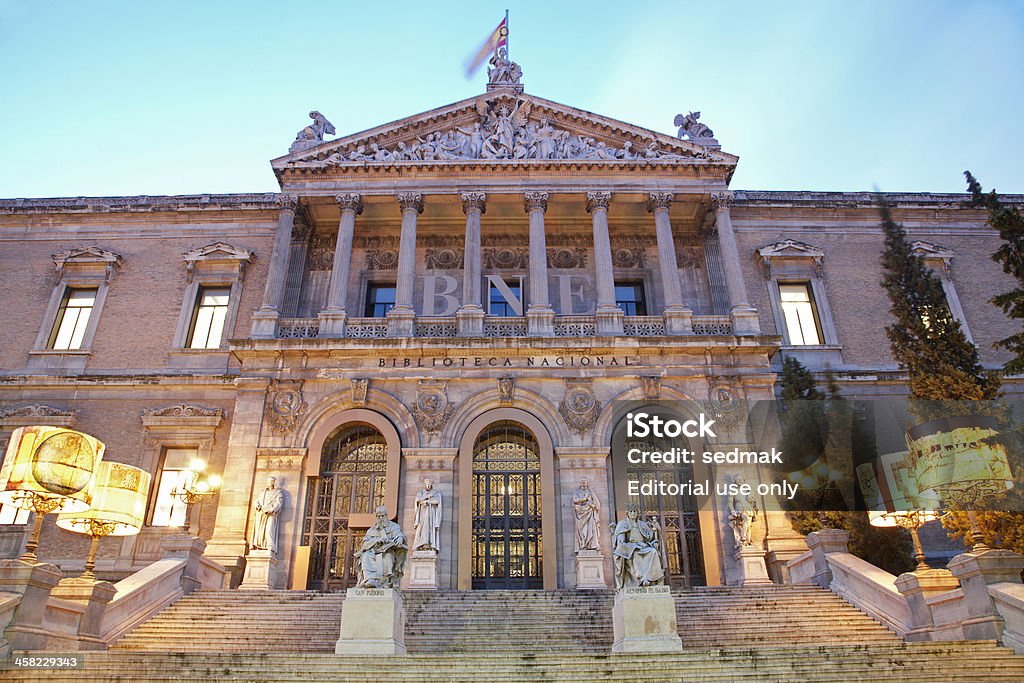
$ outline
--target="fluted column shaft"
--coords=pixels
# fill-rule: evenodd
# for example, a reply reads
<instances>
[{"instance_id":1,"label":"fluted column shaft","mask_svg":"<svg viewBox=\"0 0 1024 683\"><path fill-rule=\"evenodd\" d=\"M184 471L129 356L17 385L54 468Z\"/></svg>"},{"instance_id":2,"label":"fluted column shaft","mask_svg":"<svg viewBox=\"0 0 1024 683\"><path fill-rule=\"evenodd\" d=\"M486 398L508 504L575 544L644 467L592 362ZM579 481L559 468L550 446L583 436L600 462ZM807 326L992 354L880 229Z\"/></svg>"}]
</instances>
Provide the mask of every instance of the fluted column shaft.
<instances>
[{"instance_id":1,"label":"fluted column shaft","mask_svg":"<svg viewBox=\"0 0 1024 683\"><path fill-rule=\"evenodd\" d=\"M617 335L623 333L623 312L616 303L614 273L608 225L608 210L611 199L611 192L588 192L586 196L586 207L592 218L593 236L597 291L596 321L598 334L608 334Z\"/></svg>"},{"instance_id":2,"label":"fluted column shaft","mask_svg":"<svg viewBox=\"0 0 1024 683\"><path fill-rule=\"evenodd\" d=\"M284 295L295 215L298 207L298 197L290 195L278 197L278 202L281 207L278 226L275 237L263 301L262 310L267 311L280 311Z\"/></svg>"},{"instance_id":3,"label":"fluted column shaft","mask_svg":"<svg viewBox=\"0 0 1024 683\"><path fill-rule=\"evenodd\" d=\"M529 246L530 298L529 309L546 310L550 309L547 275L547 261L545 227L545 215L549 194L545 192L525 192L525 208L529 216Z\"/></svg>"},{"instance_id":4,"label":"fluted column shaft","mask_svg":"<svg viewBox=\"0 0 1024 683\"><path fill-rule=\"evenodd\" d=\"M423 202L422 195L418 193L399 193L398 200L402 213L402 218L396 288L396 304L394 310L398 310L411 312L413 308L413 299L415 276L416 233L418 215L423 212Z\"/></svg>"},{"instance_id":5,"label":"fluted column shaft","mask_svg":"<svg viewBox=\"0 0 1024 683\"><path fill-rule=\"evenodd\" d=\"M336 311L345 311L346 304L356 216L362 213L361 197L357 194L338 195L336 199L341 211L338 234L334 254L332 272L329 286L327 302L327 310Z\"/></svg>"},{"instance_id":6,"label":"fluted column shaft","mask_svg":"<svg viewBox=\"0 0 1024 683\"><path fill-rule=\"evenodd\" d=\"M712 206L714 210L720 250L731 310L734 335L754 335L760 333L757 311L751 306L747 297L743 270L731 218L730 210L734 199L733 192L714 192L711 197Z\"/></svg>"},{"instance_id":7,"label":"fluted column shaft","mask_svg":"<svg viewBox=\"0 0 1024 683\"><path fill-rule=\"evenodd\" d=\"M665 304L664 312L666 324L666 332L671 335L679 335L692 334L692 312L683 302L680 283L675 245L669 213L669 209L673 198L673 193L655 192L649 194L648 209L654 216L660 271L662 281Z\"/></svg>"},{"instance_id":8,"label":"fluted column shaft","mask_svg":"<svg viewBox=\"0 0 1024 683\"><path fill-rule=\"evenodd\" d=\"M481 216L486 210L486 194L482 192L468 192L461 195L463 206L463 210L466 216L464 257L463 310L482 310L481 291Z\"/></svg>"}]
</instances>

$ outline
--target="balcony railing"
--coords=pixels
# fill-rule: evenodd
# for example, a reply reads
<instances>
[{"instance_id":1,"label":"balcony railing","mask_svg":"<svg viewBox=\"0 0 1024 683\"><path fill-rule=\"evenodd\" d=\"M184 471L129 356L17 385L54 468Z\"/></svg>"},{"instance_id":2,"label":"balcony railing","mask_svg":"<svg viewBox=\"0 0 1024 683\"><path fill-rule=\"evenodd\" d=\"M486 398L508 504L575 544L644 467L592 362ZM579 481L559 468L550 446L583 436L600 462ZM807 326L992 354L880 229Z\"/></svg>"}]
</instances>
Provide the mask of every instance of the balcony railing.
<instances>
[{"instance_id":1,"label":"balcony railing","mask_svg":"<svg viewBox=\"0 0 1024 683\"><path fill-rule=\"evenodd\" d=\"M509 317L487 316L484 321L483 336L489 338L508 338L529 336L525 317ZM594 316L555 316L554 336L568 338L591 337L596 335L596 320ZM453 317L418 317L416 321L416 336L428 338L454 338L458 336L457 320ZM649 337L664 336L666 332L664 317L659 316L625 316L624 321L624 335L628 337ZM379 318L349 318L346 325L346 338L376 339L389 337L387 319ZM315 318L280 319L278 337L288 339L305 339L316 338L319 333L319 320ZM699 336L722 335L733 335L730 316L716 315L692 317L693 334Z\"/></svg>"}]
</instances>

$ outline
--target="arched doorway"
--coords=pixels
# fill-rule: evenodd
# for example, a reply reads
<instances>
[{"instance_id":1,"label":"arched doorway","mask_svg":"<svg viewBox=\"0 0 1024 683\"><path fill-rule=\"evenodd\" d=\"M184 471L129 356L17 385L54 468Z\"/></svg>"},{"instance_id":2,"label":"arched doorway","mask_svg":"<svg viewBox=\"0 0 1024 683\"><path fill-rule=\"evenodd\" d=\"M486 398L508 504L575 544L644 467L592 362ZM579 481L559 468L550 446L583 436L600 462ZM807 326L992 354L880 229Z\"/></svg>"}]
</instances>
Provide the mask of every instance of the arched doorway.
<instances>
[{"instance_id":1,"label":"arched doorway","mask_svg":"<svg viewBox=\"0 0 1024 683\"><path fill-rule=\"evenodd\" d=\"M661 482L672 490L683 484L705 478L695 476L694 465L684 463L673 464L625 463L625 453L631 449L665 452L680 445L679 439L662 439L651 437L633 441L626 434L626 421L622 420L615 428L612 441L613 469L617 487L616 496L621 515L627 503L637 503L640 507L641 515L647 519L653 518L661 529L663 562L666 568L667 583L673 587L685 587L707 585L704 551L701 535L701 508L706 502L706 498L699 498L689 493L681 495L647 495L643 493L645 483ZM640 483L638 495L627 495L626 484L630 479ZM656 414L660 412L656 407L647 411ZM678 419L674 414L665 415Z\"/></svg>"},{"instance_id":2,"label":"arched doorway","mask_svg":"<svg viewBox=\"0 0 1024 683\"><path fill-rule=\"evenodd\" d=\"M378 429L368 424L348 424L325 442L320 460L319 476L311 479L307 488L306 511L303 528L303 545L310 545L309 575L306 587L315 590L340 590L353 586L356 580L352 554L375 508L385 504L389 449L385 438Z\"/></svg>"},{"instance_id":3,"label":"arched doorway","mask_svg":"<svg viewBox=\"0 0 1024 683\"><path fill-rule=\"evenodd\" d=\"M473 446L472 463L472 589L538 589L543 587L542 508L540 446L533 434L521 424L511 421L502 421L491 425L479 434Z\"/></svg>"}]
</instances>

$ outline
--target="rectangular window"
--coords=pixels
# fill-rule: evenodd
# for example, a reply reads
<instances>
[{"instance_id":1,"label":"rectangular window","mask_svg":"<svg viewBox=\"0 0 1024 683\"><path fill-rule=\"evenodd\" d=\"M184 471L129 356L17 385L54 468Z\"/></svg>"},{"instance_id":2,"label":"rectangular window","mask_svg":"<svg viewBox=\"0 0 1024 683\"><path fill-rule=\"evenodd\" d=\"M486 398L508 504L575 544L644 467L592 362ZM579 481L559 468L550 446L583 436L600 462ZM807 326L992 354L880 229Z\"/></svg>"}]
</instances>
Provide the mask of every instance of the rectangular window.
<instances>
[{"instance_id":1,"label":"rectangular window","mask_svg":"<svg viewBox=\"0 0 1024 683\"><path fill-rule=\"evenodd\" d=\"M198 452L194 449L169 448L165 451L164 462L156 489L151 526L183 527L186 517L187 503L179 496L173 494L177 491L181 491L194 484L196 473L188 468Z\"/></svg>"},{"instance_id":2,"label":"rectangular window","mask_svg":"<svg viewBox=\"0 0 1024 683\"><path fill-rule=\"evenodd\" d=\"M27 523L29 515L29 511L12 505L0 505L0 525L22 525Z\"/></svg>"},{"instance_id":3,"label":"rectangular window","mask_svg":"<svg viewBox=\"0 0 1024 683\"><path fill-rule=\"evenodd\" d=\"M779 283L780 301L790 345L822 345L822 336L809 283Z\"/></svg>"},{"instance_id":4,"label":"rectangular window","mask_svg":"<svg viewBox=\"0 0 1024 683\"><path fill-rule=\"evenodd\" d=\"M495 316L510 317L520 316L521 314L515 303L508 300L501 290L493 280L489 280L489 288L488 313ZM505 283L512 297L517 301L521 301L521 279L511 283Z\"/></svg>"},{"instance_id":5,"label":"rectangular window","mask_svg":"<svg viewBox=\"0 0 1024 683\"><path fill-rule=\"evenodd\" d=\"M65 293L58 312L50 337L48 348L56 350L74 350L81 349L87 326L95 304L97 292L97 288L68 288Z\"/></svg>"},{"instance_id":6,"label":"rectangular window","mask_svg":"<svg viewBox=\"0 0 1024 683\"><path fill-rule=\"evenodd\" d=\"M368 286L365 310L365 317L384 318L394 306L396 301L396 286L392 284L374 284L372 283Z\"/></svg>"},{"instance_id":7,"label":"rectangular window","mask_svg":"<svg viewBox=\"0 0 1024 683\"><path fill-rule=\"evenodd\" d=\"M188 348L199 349L217 348L221 346L231 289L226 286L200 286L196 304L193 314L188 339Z\"/></svg>"},{"instance_id":8,"label":"rectangular window","mask_svg":"<svg viewBox=\"0 0 1024 683\"><path fill-rule=\"evenodd\" d=\"M625 315L630 316L643 316L647 315L643 284L638 282L626 282L624 283L616 283L615 290L616 304L623 310Z\"/></svg>"}]
</instances>

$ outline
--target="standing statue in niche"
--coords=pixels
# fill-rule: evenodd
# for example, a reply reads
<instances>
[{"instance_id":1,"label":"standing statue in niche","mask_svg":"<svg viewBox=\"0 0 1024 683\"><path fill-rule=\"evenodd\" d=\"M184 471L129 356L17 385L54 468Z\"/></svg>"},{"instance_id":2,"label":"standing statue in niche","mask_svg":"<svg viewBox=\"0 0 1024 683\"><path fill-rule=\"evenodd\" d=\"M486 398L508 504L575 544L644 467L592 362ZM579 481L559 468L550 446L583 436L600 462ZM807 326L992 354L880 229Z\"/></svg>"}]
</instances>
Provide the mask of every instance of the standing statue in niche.
<instances>
[{"instance_id":1,"label":"standing statue in niche","mask_svg":"<svg viewBox=\"0 0 1024 683\"><path fill-rule=\"evenodd\" d=\"M267 478L266 487L261 493L254 505L255 513L253 531L250 545L252 549L267 550L277 553L277 539L278 517L283 507L284 500L282 491L276 487L276 477L271 476Z\"/></svg>"},{"instance_id":2,"label":"standing statue in niche","mask_svg":"<svg viewBox=\"0 0 1024 683\"><path fill-rule=\"evenodd\" d=\"M626 506L627 515L626 519L619 521L613 532L613 552L615 571L615 586L617 590L626 587L645 587L651 585L661 585L664 581L664 568L662 562L660 542L660 528L641 519L638 505L630 504Z\"/></svg>"},{"instance_id":3,"label":"standing statue in niche","mask_svg":"<svg viewBox=\"0 0 1024 683\"><path fill-rule=\"evenodd\" d=\"M424 488L417 492L415 506L416 504L415 525L413 550L440 550L439 541L439 531L442 513L442 502L440 492L434 489L432 480L426 478L423 483Z\"/></svg>"},{"instance_id":4,"label":"standing statue in niche","mask_svg":"<svg viewBox=\"0 0 1024 683\"><path fill-rule=\"evenodd\" d=\"M574 549L577 554L582 550L599 550L600 504L595 494L589 487L588 480L584 478L580 482L579 486L572 495L572 502L575 520L575 536Z\"/></svg>"},{"instance_id":5,"label":"standing statue in niche","mask_svg":"<svg viewBox=\"0 0 1024 683\"><path fill-rule=\"evenodd\" d=\"M752 494L746 494L736 491L729 500L729 522L734 534L735 547L740 548L752 545L751 532L753 524L756 520L758 510L756 500ZM746 482L744 475L737 475L734 480L734 484L738 487L742 487Z\"/></svg>"},{"instance_id":6,"label":"standing statue in niche","mask_svg":"<svg viewBox=\"0 0 1024 683\"><path fill-rule=\"evenodd\" d=\"M366 532L360 548L354 555L357 569L357 588L399 588L404 569L408 547L406 537L397 523L388 520L385 506L380 506L375 510L376 522Z\"/></svg>"}]
</instances>

